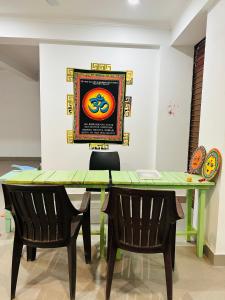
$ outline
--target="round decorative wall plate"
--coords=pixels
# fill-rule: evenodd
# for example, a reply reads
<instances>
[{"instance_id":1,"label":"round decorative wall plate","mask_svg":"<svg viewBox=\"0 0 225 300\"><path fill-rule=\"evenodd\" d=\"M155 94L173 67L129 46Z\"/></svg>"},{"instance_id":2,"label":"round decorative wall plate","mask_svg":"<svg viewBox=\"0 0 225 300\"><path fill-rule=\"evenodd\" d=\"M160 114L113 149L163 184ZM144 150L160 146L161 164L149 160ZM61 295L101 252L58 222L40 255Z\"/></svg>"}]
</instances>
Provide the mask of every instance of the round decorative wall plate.
<instances>
[{"instance_id":1,"label":"round decorative wall plate","mask_svg":"<svg viewBox=\"0 0 225 300\"><path fill-rule=\"evenodd\" d=\"M206 157L205 161L203 165L202 171L202 175L205 179L210 180L211 180L217 175L221 165L222 161L222 159L221 154L219 150L215 148L214 148L210 150Z\"/></svg>"},{"instance_id":2,"label":"round decorative wall plate","mask_svg":"<svg viewBox=\"0 0 225 300\"><path fill-rule=\"evenodd\" d=\"M189 165L189 173L194 174L199 174L201 173L201 169L205 159L206 155L206 150L204 146L200 146L196 148L191 158Z\"/></svg>"}]
</instances>

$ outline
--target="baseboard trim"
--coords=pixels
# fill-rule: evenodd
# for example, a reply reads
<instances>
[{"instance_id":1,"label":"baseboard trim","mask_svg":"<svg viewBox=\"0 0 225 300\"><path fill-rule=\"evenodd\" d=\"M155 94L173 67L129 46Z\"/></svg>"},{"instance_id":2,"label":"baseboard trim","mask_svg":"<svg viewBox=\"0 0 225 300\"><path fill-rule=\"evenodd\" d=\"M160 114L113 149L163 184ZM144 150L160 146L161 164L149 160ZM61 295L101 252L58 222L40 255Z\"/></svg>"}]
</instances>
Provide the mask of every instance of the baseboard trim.
<instances>
[{"instance_id":1,"label":"baseboard trim","mask_svg":"<svg viewBox=\"0 0 225 300\"><path fill-rule=\"evenodd\" d=\"M41 162L41 157L0 157L0 161L15 161L13 160L18 161L34 161Z\"/></svg>"},{"instance_id":2,"label":"baseboard trim","mask_svg":"<svg viewBox=\"0 0 225 300\"><path fill-rule=\"evenodd\" d=\"M225 254L223 255L215 255L212 251L208 246L209 245L205 245L204 248L204 253L208 258L211 264L213 264L215 266L225 266Z\"/></svg>"}]
</instances>

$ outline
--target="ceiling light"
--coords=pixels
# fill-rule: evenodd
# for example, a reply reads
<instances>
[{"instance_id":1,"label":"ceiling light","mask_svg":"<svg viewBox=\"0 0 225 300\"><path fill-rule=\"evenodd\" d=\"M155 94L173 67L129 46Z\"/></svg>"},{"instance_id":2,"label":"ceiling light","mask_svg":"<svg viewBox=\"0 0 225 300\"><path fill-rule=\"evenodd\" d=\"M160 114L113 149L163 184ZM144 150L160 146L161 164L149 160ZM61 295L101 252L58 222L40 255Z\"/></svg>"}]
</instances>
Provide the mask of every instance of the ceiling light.
<instances>
[{"instance_id":1,"label":"ceiling light","mask_svg":"<svg viewBox=\"0 0 225 300\"><path fill-rule=\"evenodd\" d=\"M52 6L56 6L59 5L59 1L57 0L46 0L47 3Z\"/></svg>"},{"instance_id":2,"label":"ceiling light","mask_svg":"<svg viewBox=\"0 0 225 300\"><path fill-rule=\"evenodd\" d=\"M129 4L132 5L136 5L140 4L140 0L128 0Z\"/></svg>"}]
</instances>

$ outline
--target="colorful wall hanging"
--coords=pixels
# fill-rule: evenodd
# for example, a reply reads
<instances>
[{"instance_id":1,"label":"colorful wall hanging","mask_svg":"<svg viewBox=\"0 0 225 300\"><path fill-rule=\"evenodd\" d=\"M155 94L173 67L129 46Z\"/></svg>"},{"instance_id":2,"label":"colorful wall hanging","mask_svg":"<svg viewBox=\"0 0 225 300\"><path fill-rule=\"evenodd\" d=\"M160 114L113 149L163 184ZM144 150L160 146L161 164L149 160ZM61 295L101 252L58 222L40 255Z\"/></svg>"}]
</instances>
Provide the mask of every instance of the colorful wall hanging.
<instances>
[{"instance_id":1,"label":"colorful wall hanging","mask_svg":"<svg viewBox=\"0 0 225 300\"><path fill-rule=\"evenodd\" d=\"M126 73L126 84L128 85L132 85L133 83L133 71L132 70L128 70Z\"/></svg>"},{"instance_id":2,"label":"colorful wall hanging","mask_svg":"<svg viewBox=\"0 0 225 300\"><path fill-rule=\"evenodd\" d=\"M74 125L75 137L74 142L77 143L93 142L104 143L104 142L111 143L123 143L123 125L124 121L123 106L125 97L126 79L126 72L110 72L90 70L86 70L74 69L74 74L75 116Z\"/></svg>"},{"instance_id":3,"label":"colorful wall hanging","mask_svg":"<svg viewBox=\"0 0 225 300\"><path fill-rule=\"evenodd\" d=\"M110 71L111 71L111 64L94 63L93 63L91 63L91 69L94 70Z\"/></svg>"},{"instance_id":4,"label":"colorful wall hanging","mask_svg":"<svg viewBox=\"0 0 225 300\"><path fill-rule=\"evenodd\" d=\"M124 104L124 116L126 117L130 117L131 115L131 109L132 97L130 96L126 96Z\"/></svg>"},{"instance_id":5,"label":"colorful wall hanging","mask_svg":"<svg viewBox=\"0 0 225 300\"><path fill-rule=\"evenodd\" d=\"M92 150L107 150L109 149L109 145L104 143L90 143L89 145L89 149Z\"/></svg>"},{"instance_id":6,"label":"colorful wall hanging","mask_svg":"<svg viewBox=\"0 0 225 300\"><path fill-rule=\"evenodd\" d=\"M192 155L189 165L189 173L194 174L201 174L202 165L203 165L206 155L206 150L204 146L200 146L196 148Z\"/></svg>"},{"instance_id":7,"label":"colorful wall hanging","mask_svg":"<svg viewBox=\"0 0 225 300\"><path fill-rule=\"evenodd\" d=\"M202 171L202 175L205 179L210 180L212 180L218 173L222 162L222 158L219 150L215 148L214 148L210 150L207 155L205 161L203 165Z\"/></svg>"},{"instance_id":8,"label":"colorful wall hanging","mask_svg":"<svg viewBox=\"0 0 225 300\"><path fill-rule=\"evenodd\" d=\"M66 105L67 115L73 115L74 113L74 95L72 94L68 94L67 97Z\"/></svg>"}]
</instances>

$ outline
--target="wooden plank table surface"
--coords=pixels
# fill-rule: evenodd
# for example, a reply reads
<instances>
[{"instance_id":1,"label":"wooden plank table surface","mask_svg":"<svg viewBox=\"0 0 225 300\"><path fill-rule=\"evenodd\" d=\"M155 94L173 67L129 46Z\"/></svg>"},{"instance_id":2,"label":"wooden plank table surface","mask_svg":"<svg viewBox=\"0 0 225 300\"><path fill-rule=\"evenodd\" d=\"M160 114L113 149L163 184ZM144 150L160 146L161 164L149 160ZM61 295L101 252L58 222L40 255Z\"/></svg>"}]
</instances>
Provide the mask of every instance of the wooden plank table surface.
<instances>
[{"instance_id":1,"label":"wooden plank table surface","mask_svg":"<svg viewBox=\"0 0 225 300\"><path fill-rule=\"evenodd\" d=\"M89 186L97 188L103 186L109 186L109 172L106 170L74 170L70 171L60 170L55 171L47 170L48 171L40 170L30 170L28 171L12 171L3 175L0 179L0 182L3 182L7 184L61 184L67 186L85 186L83 187Z\"/></svg>"},{"instance_id":2,"label":"wooden plank table surface","mask_svg":"<svg viewBox=\"0 0 225 300\"><path fill-rule=\"evenodd\" d=\"M112 184L115 185L121 186L138 187L142 188L144 187L148 187L152 186L154 188L169 188L173 187L175 189L208 189L215 185L215 183L206 181L200 182L199 181L202 177L198 175L191 175L192 178L192 182L187 182L187 176L191 176L189 174L181 172L160 172L160 179L154 179L148 180L144 179L140 179L136 171L112 171Z\"/></svg>"}]
</instances>

